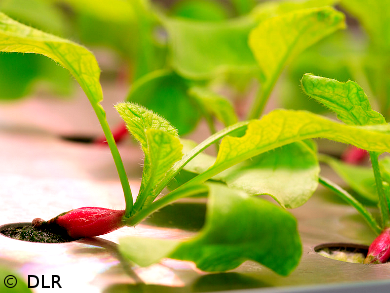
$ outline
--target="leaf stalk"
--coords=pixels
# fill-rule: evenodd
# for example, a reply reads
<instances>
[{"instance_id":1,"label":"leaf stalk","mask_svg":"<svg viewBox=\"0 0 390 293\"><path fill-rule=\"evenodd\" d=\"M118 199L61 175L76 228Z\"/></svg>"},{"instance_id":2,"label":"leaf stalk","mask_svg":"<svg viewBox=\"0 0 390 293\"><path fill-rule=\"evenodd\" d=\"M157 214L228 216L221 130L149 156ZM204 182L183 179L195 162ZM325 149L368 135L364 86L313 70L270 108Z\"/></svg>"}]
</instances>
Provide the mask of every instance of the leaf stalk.
<instances>
[{"instance_id":1,"label":"leaf stalk","mask_svg":"<svg viewBox=\"0 0 390 293\"><path fill-rule=\"evenodd\" d=\"M150 205L144 207L143 209L136 213L131 217L125 220L126 225L130 226L134 226L136 225L156 211L164 207L181 198L188 197L194 195L203 193L208 192L208 187L205 185L192 185L185 188L176 189L168 194L150 204Z\"/></svg>"},{"instance_id":2,"label":"leaf stalk","mask_svg":"<svg viewBox=\"0 0 390 293\"><path fill-rule=\"evenodd\" d=\"M375 233L380 234L382 230L382 229L372 215L364 206L351 195L346 191L336 184L325 178L320 176L319 179L319 183L323 185L325 187L334 192L340 197L355 208L364 218L369 225Z\"/></svg>"},{"instance_id":3,"label":"leaf stalk","mask_svg":"<svg viewBox=\"0 0 390 293\"><path fill-rule=\"evenodd\" d=\"M389 210L388 204L387 204L389 199L387 197L385 193L382 179L378 160L379 154L378 152L369 152L374 174L379 200L378 206L380 210L382 227L384 229L388 227L390 227Z\"/></svg>"}]
</instances>

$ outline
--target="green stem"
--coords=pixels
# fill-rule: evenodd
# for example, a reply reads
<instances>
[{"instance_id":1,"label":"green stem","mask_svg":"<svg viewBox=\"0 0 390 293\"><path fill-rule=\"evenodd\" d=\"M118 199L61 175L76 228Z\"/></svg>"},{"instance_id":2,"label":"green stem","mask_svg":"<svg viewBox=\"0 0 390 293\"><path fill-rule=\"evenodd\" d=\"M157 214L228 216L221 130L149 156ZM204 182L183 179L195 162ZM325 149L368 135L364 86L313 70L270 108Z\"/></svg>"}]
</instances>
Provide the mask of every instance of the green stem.
<instances>
[{"instance_id":1,"label":"green stem","mask_svg":"<svg viewBox=\"0 0 390 293\"><path fill-rule=\"evenodd\" d=\"M166 175L163 180L158 184L158 188L156 188L156 194L159 194L166 186L183 168L183 167L200 153L214 143L215 143L227 135L231 134L241 129L246 128L250 121L243 121L227 127L211 136L198 145L185 155L184 155L182 159L175 164ZM189 180L185 185L190 182L193 180ZM194 179L200 176L198 175Z\"/></svg>"},{"instance_id":2,"label":"green stem","mask_svg":"<svg viewBox=\"0 0 390 293\"><path fill-rule=\"evenodd\" d=\"M210 131L210 134L213 135L217 132L215 126L214 122L212 117L206 113L204 113L205 119L207 124ZM216 153L220 152L219 151L219 145L217 142L215 145Z\"/></svg>"},{"instance_id":3,"label":"green stem","mask_svg":"<svg viewBox=\"0 0 390 293\"><path fill-rule=\"evenodd\" d=\"M386 197L380 172L380 169L378 159L379 153L375 152L369 152L372 166L373 168L375 178L377 189L379 200L379 206L382 222L382 227L385 228L390 227L389 210L387 203L388 199Z\"/></svg>"},{"instance_id":4,"label":"green stem","mask_svg":"<svg viewBox=\"0 0 390 293\"><path fill-rule=\"evenodd\" d=\"M379 235L381 233L382 229L372 215L364 206L351 195L346 191L336 184L325 178L321 177L319 177L319 183L326 187L334 192L340 197L355 208L364 218L369 225L373 230L373 231Z\"/></svg>"},{"instance_id":5,"label":"green stem","mask_svg":"<svg viewBox=\"0 0 390 293\"><path fill-rule=\"evenodd\" d=\"M71 63L53 46L49 46L49 44L45 44L48 46L55 52L57 57L65 64L67 64L67 68L76 79L85 93L98 119L101 126L111 153L113 157L120 180L124 194L126 205L126 210L125 215L130 214L133 207L133 200L131 191L129 183L119 151L115 142L115 140L107 122L106 118L106 114L103 108L99 102L103 99L103 95L100 96L93 92L89 86L85 82L85 80L79 77L78 71L76 71Z\"/></svg>"},{"instance_id":6,"label":"green stem","mask_svg":"<svg viewBox=\"0 0 390 293\"><path fill-rule=\"evenodd\" d=\"M134 226L153 213L158 210L164 207L181 198L187 197L198 194L208 192L208 187L204 185L191 185L184 188L177 189L173 191L159 199L155 201L151 204L135 214L135 215L125 220L126 225L130 226Z\"/></svg>"},{"instance_id":7,"label":"green stem","mask_svg":"<svg viewBox=\"0 0 390 293\"><path fill-rule=\"evenodd\" d=\"M383 181L384 192L387 200L387 205L390 211L390 187L389 183L388 183L385 181Z\"/></svg>"},{"instance_id":8,"label":"green stem","mask_svg":"<svg viewBox=\"0 0 390 293\"><path fill-rule=\"evenodd\" d=\"M126 208L125 215L130 215L133 207L133 199L132 194L129 183L126 173L119 151L115 142L115 140L104 115L100 114L100 109L96 107L94 103L91 103L94 109L102 128L106 138L107 143L109 147L114 160L124 194L126 204Z\"/></svg>"},{"instance_id":9,"label":"green stem","mask_svg":"<svg viewBox=\"0 0 390 293\"><path fill-rule=\"evenodd\" d=\"M278 74L275 74L272 79L268 82L267 80L258 91L257 94L247 118L247 120L254 119L258 119L261 115L266 105L273 88L277 80Z\"/></svg>"}]
</instances>

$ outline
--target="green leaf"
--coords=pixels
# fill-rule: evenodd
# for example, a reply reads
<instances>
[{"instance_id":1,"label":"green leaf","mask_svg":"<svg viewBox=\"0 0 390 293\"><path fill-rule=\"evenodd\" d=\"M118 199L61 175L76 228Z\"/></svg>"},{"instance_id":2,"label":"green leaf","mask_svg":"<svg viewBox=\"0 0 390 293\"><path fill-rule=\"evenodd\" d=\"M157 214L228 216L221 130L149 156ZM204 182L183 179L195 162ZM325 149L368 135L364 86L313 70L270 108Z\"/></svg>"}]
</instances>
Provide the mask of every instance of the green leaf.
<instances>
[{"instance_id":1,"label":"green leaf","mask_svg":"<svg viewBox=\"0 0 390 293\"><path fill-rule=\"evenodd\" d=\"M174 164L182 158L182 147L176 129L167 121L153 112L142 107L131 103L121 103L114 106L126 123L129 130L132 134L140 143L145 156L144 163L143 173L140 190L134 207L134 211L138 211L146 204L151 203L160 191L156 192L157 184L165 177L167 172L171 169Z\"/></svg>"},{"instance_id":2,"label":"green leaf","mask_svg":"<svg viewBox=\"0 0 390 293\"><path fill-rule=\"evenodd\" d=\"M0 99L12 100L24 97L34 91L38 85L41 90L43 89L49 92L63 96L71 94L73 87L73 81L68 71L62 68L44 56L32 54L4 53L0 51L0 70L6 74L0 74Z\"/></svg>"},{"instance_id":3,"label":"green leaf","mask_svg":"<svg viewBox=\"0 0 390 293\"><path fill-rule=\"evenodd\" d=\"M97 107L101 114L105 113L98 103L103 99L101 87L99 82L100 70L93 54L83 47L72 42L40 31L21 24L11 19L4 14L0 12L0 51L7 52L34 53L43 55L52 59L67 69L76 79L84 90L94 107Z\"/></svg>"},{"instance_id":4,"label":"green leaf","mask_svg":"<svg viewBox=\"0 0 390 293\"><path fill-rule=\"evenodd\" d=\"M234 109L231 103L224 97L217 94L206 88L202 87L193 87L188 90L190 95L196 98L201 107L207 115L214 116L226 127L233 124L237 123L238 119Z\"/></svg>"},{"instance_id":5,"label":"green leaf","mask_svg":"<svg viewBox=\"0 0 390 293\"><path fill-rule=\"evenodd\" d=\"M352 189L362 197L372 203L378 203L378 198L374 175L372 168L347 164L327 156L323 156L322 160L328 164Z\"/></svg>"},{"instance_id":6,"label":"green leaf","mask_svg":"<svg viewBox=\"0 0 390 293\"><path fill-rule=\"evenodd\" d=\"M345 28L344 15L330 7L306 9L284 14L276 17L270 18L262 22L250 33L249 42L251 48L268 82L275 79L287 63L305 49L338 29Z\"/></svg>"},{"instance_id":7,"label":"green leaf","mask_svg":"<svg viewBox=\"0 0 390 293\"><path fill-rule=\"evenodd\" d=\"M135 18L136 17L134 7L132 6L132 2L147 2L147 0L134 0L132 1L112 0L109 3L105 1L85 0L56 0L70 6L76 11L91 15L97 18L107 21L124 22L124 23Z\"/></svg>"},{"instance_id":8,"label":"green leaf","mask_svg":"<svg viewBox=\"0 0 390 293\"><path fill-rule=\"evenodd\" d=\"M378 0L365 1L363 0L342 0L341 3L344 8L359 20L376 45L386 49L390 48L390 28L388 24L388 20L390 17L390 4L388 1Z\"/></svg>"},{"instance_id":9,"label":"green leaf","mask_svg":"<svg viewBox=\"0 0 390 293\"><path fill-rule=\"evenodd\" d=\"M379 113L371 109L371 107L367 97L363 90L357 83L350 81L344 83L336 80L316 76L309 74L305 74L301 81L302 87L306 94L320 102L333 111L337 113L338 118L345 123L353 125L369 125L382 124L386 123L384 117Z\"/></svg>"},{"instance_id":10,"label":"green leaf","mask_svg":"<svg viewBox=\"0 0 390 293\"><path fill-rule=\"evenodd\" d=\"M254 18L260 22L272 17L280 16L280 15L300 10L304 9L315 8L326 6L332 6L340 1L338 0L303 0L299 1L289 0L284 0L280 1L271 1L263 2L257 5L250 13Z\"/></svg>"},{"instance_id":11,"label":"green leaf","mask_svg":"<svg viewBox=\"0 0 390 293\"><path fill-rule=\"evenodd\" d=\"M133 203L130 187L117 146L108 125L105 112L100 103L103 98L102 88L99 82L100 70L96 60L93 54L85 48L72 42L40 31L21 24L13 20L4 14L0 12L0 51L9 52L32 53L43 55L55 61L68 70L78 82L88 98L96 114L105 135L113 157L120 179L123 189L126 201L126 215L131 210Z\"/></svg>"},{"instance_id":12,"label":"green leaf","mask_svg":"<svg viewBox=\"0 0 390 293\"><path fill-rule=\"evenodd\" d=\"M126 99L128 101L139 104L159 114L169 121L173 126L177 128L180 135L184 135L193 130L196 126L201 114L196 102L188 93L189 87L184 79L169 70L160 70L151 73L136 81L133 85Z\"/></svg>"},{"instance_id":13,"label":"green leaf","mask_svg":"<svg viewBox=\"0 0 390 293\"><path fill-rule=\"evenodd\" d=\"M246 260L254 260L282 275L287 275L297 266L302 252L301 243L298 235L296 221L291 214L267 201L247 195L243 192L232 190L221 185L209 184L210 192L205 225L199 234L193 238L185 241L169 240L161 240L132 237L120 238L119 245L120 252L127 258L143 266L148 266L166 257L182 260L193 261L200 270L213 272L234 269Z\"/></svg>"},{"instance_id":14,"label":"green leaf","mask_svg":"<svg viewBox=\"0 0 390 293\"><path fill-rule=\"evenodd\" d=\"M120 103L114 106L122 118L125 122L130 133L140 142L141 146L145 151L148 146L146 134L146 130L151 129L155 129L163 131L170 134L174 136L178 136L177 130L166 120L157 114L141 106L131 103L128 102L124 103Z\"/></svg>"},{"instance_id":15,"label":"green leaf","mask_svg":"<svg viewBox=\"0 0 390 293\"><path fill-rule=\"evenodd\" d=\"M231 0L232 3L235 9L239 15L244 15L250 12L256 4L256 0Z\"/></svg>"},{"instance_id":16,"label":"green leaf","mask_svg":"<svg viewBox=\"0 0 390 293\"><path fill-rule=\"evenodd\" d=\"M228 168L233 166L240 162L268 151L294 142L311 138L325 138L343 143L352 144L360 148L371 151L386 152L390 151L390 125L386 124L374 126L352 126L341 124L311 113L303 111L275 110L266 115L260 120L254 120L249 123L246 134L242 137L226 137L222 140L216 161L212 167L192 180L190 184L197 184L209 179Z\"/></svg>"},{"instance_id":17,"label":"green leaf","mask_svg":"<svg viewBox=\"0 0 390 293\"><path fill-rule=\"evenodd\" d=\"M255 29L251 31L249 38L249 44L263 73L262 79L263 83L259 93L253 105L248 117L253 118L258 118L262 112L265 106L269 96L278 78L286 64L307 48L337 30L345 27L344 15L330 7L323 7L321 8L305 9L292 12L268 19L260 23Z\"/></svg>"},{"instance_id":18,"label":"green leaf","mask_svg":"<svg viewBox=\"0 0 390 293\"><path fill-rule=\"evenodd\" d=\"M301 87L297 86L297 80L300 80L305 73L310 72L316 75L331 77L337 80L345 81L354 79L354 76L359 77L364 76L363 68L364 48L365 44L361 39L357 39L352 31L344 30L336 32L330 36L309 48L305 53L298 56L287 69L283 81L283 86L280 92L278 90L278 97L282 108L298 110L307 110L318 114L328 112L327 108L313 99L308 99L307 95L303 92ZM359 82L363 82L361 78Z\"/></svg>"},{"instance_id":19,"label":"green leaf","mask_svg":"<svg viewBox=\"0 0 390 293\"><path fill-rule=\"evenodd\" d=\"M296 208L304 204L316 190L318 185L318 178L320 170L316 154L308 148L304 142L297 142L276 149L253 158L230 168L216 176L227 183L229 187L243 190L253 195L262 194L266 194L271 196L282 206L286 208Z\"/></svg>"},{"instance_id":20,"label":"green leaf","mask_svg":"<svg viewBox=\"0 0 390 293\"><path fill-rule=\"evenodd\" d=\"M163 179L165 178L167 171L171 169L174 164L182 158L182 146L178 137L161 130L155 129L146 129L147 145L147 152L145 152L144 168L139 195L140 198L146 197L144 205L147 205L152 202L158 195L156 191L157 184ZM139 204L135 204L135 209L137 210Z\"/></svg>"},{"instance_id":21,"label":"green leaf","mask_svg":"<svg viewBox=\"0 0 390 293\"><path fill-rule=\"evenodd\" d=\"M374 174L372 168L370 167L359 166L347 164L340 161L327 156L322 155L321 160L330 166L356 193L365 199L372 203L378 203L378 197ZM382 179L390 184L390 157L386 157L380 160L379 159L380 172L381 170Z\"/></svg>"},{"instance_id":22,"label":"green leaf","mask_svg":"<svg viewBox=\"0 0 390 293\"><path fill-rule=\"evenodd\" d=\"M0 3L0 11L21 22L25 24L44 31L52 33L58 35L63 35L66 29L66 23L64 18L59 8L53 3L49 1L41 0L31 0L27 1L21 0L2 0Z\"/></svg>"},{"instance_id":23,"label":"green leaf","mask_svg":"<svg viewBox=\"0 0 390 293\"><path fill-rule=\"evenodd\" d=\"M240 72L244 73L257 71L258 67L252 53L249 48L247 41L248 35L251 29L256 25L252 18L247 17L218 22L203 22L172 18L164 18L163 23L168 33L171 63L172 67L181 75L187 78L194 79L207 79L231 72Z\"/></svg>"},{"instance_id":24,"label":"green leaf","mask_svg":"<svg viewBox=\"0 0 390 293\"><path fill-rule=\"evenodd\" d=\"M218 1L202 0L186 0L177 2L172 6L171 14L177 17L181 17L191 19L203 21L220 21L224 20L228 18L228 13L225 5Z\"/></svg>"},{"instance_id":25,"label":"green leaf","mask_svg":"<svg viewBox=\"0 0 390 293\"><path fill-rule=\"evenodd\" d=\"M218 180L226 183L229 187L242 190L252 195L266 194L271 196L280 204L286 208L295 208L300 206L308 200L317 188L318 184L318 178L320 169L318 163L315 146L313 146L311 141L305 142L296 142L273 150L252 158L236 165L211 178L214 180ZM207 154L201 153L188 163L183 169L189 172L199 174L204 172L214 164L216 158ZM194 147L194 143L182 140L185 154L191 147Z\"/></svg>"}]
</instances>

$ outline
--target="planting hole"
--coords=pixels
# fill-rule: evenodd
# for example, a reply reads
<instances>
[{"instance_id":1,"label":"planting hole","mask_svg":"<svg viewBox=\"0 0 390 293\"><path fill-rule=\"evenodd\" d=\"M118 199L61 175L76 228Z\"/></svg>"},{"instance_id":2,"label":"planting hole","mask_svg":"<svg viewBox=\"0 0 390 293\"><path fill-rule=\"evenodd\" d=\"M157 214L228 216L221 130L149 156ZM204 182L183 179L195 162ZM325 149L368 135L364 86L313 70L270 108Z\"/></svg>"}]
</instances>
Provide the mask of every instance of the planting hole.
<instances>
[{"instance_id":1,"label":"planting hole","mask_svg":"<svg viewBox=\"0 0 390 293\"><path fill-rule=\"evenodd\" d=\"M61 140L62 138L63 140L77 143L91 144L92 143L95 141L95 138L90 137L86 136L61 136Z\"/></svg>"},{"instance_id":2,"label":"planting hole","mask_svg":"<svg viewBox=\"0 0 390 293\"><path fill-rule=\"evenodd\" d=\"M10 224L7 224L0 227L0 233L7 237L19 240L31 242L46 243L62 243L74 241L75 239L71 238L67 233L62 230L57 229L37 228L33 227L31 223L14 223Z\"/></svg>"},{"instance_id":3,"label":"planting hole","mask_svg":"<svg viewBox=\"0 0 390 293\"><path fill-rule=\"evenodd\" d=\"M319 245L314 248L315 252L322 256L336 260L341 261L352 263L362 263L366 257L368 252L368 246L364 245L355 244L347 243L328 243Z\"/></svg>"}]
</instances>

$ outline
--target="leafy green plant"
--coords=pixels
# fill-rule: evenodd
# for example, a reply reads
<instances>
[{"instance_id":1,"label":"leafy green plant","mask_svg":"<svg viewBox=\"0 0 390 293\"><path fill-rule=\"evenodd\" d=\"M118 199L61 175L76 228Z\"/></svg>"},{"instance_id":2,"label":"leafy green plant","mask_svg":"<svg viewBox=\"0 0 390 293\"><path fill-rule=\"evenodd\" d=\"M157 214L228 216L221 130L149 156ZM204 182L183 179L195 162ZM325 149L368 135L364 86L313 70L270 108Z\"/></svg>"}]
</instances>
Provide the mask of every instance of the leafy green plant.
<instances>
[{"instance_id":1,"label":"leafy green plant","mask_svg":"<svg viewBox=\"0 0 390 293\"><path fill-rule=\"evenodd\" d=\"M233 18L229 18L211 22L197 19L188 19L166 15L157 10L149 3L146 8L138 13L146 19L153 19L154 25L149 22L149 26L160 26L166 33L165 50L164 61L160 62L162 66L156 70L145 70L142 77L135 79L126 101L135 102L162 115L178 129L181 136L189 133L199 120L204 116L212 134L218 128L212 118L199 101L205 94L209 100L222 88L234 88L234 92L244 92L253 78L257 78L261 86L247 118L252 119L260 117L272 91L282 71L287 64L308 47L336 31L345 27L344 14L326 5L333 5L335 1L327 0L308 0L299 2L293 1L259 4L249 12L248 9L253 3L249 1L242 2L242 7L237 4L237 11L247 10L246 14ZM221 113L228 109L219 102L212 107ZM192 87L201 87L208 91L199 91L193 96ZM143 30L140 35L150 35L153 30ZM176 108L180 109L182 113L190 113L179 118ZM222 115L232 115L229 110ZM202 1L196 4L202 7ZM220 116L213 117L220 121ZM145 56L141 60L149 60ZM176 104L177 107L166 106ZM181 93L176 95L170 93Z\"/></svg>"},{"instance_id":2,"label":"leafy green plant","mask_svg":"<svg viewBox=\"0 0 390 293\"><path fill-rule=\"evenodd\" d=\"M296 81L307 71L319 76L325 76L342 81L353 80L359 83L366 93L373 107L379 111L388 121L389 115L389 80L388 76L389 60L388 56L389 48L389 32L386 17L389 10L389 3L385 1L375 1L368 3L358 0L341 0L340 6L350 19L355 19L345 31L334 34L324 42L321 42L310 49L303 55L299 56L287 70L282 90L278 97L282 102L282 106L291 109L305 109L319 113L327 109L314 101L308 101L306 97L296 85ZM342 156L344 161L353 164L360 164L368 157L368 153L354 148L348 148ZM320 58L322 62L317 62Z\"/></svg>"},{"instance_id":3,"label":"leafy green plant","mask_svg":"<svg viewBox=\"0 0 390 293\"><path fill-rule=\"evenodd\" d=\"M24 97L32 92L37 88L43 89L49 92L63 97L67 96L71 93L72 86L71 79L67 71L57 66L45 57L37 55L26 55L15 53L0 53L0 67L2 71L8 71L0 76L0 85L1 89L0 96L0 100L12 101ZM22 22L26 23L35 28L53 33L60 36L64 35L66 31L65 20L59 9L47 1L35 0L30 1L10 0L5 0L0 2L0 11Z\"/></svg>"},{"instance_id":4,"label":"leafy green plant","mask_svg":"<svg viewBox=\"0 0 390 293\"><path fill-rule=\"evenodd\" d=\"M371 176L364 170L343 165L334 160L325 157L324 161L329 163L350 182L351 176L356 176L353 186L371 199L377 202L381 217L380 225L375 221L373 216L364 208L362 204L346 192L337 187L326 180L322 179L321 183L337 193L358 209L359 212L363 214L368 222L375 232L381 232L380 236L374 241L370 247L369 253L365 262L368 263L381 263L386 262L389 257L388 252L388 244L390 240L388 237L388 229L390 224L389 211L390 193L389 184L386 180L389 173L387 160L382 160L381 168L377 158L382 152L369 151L372 167L372 171ZM381 114L371 109L367 96L359 85L354 82L350 81L343 83L330 79L323 78L306 74L302 80L302 87L306 93L332 110L337 113L337 118L348 124L363 126L380 125L387 126L385 119ZM368 181L375 181L376 192L364 188ZM383 178L381 173L386 174Z\"/></svg>"},{"instance_id":5,"label":"leafy green plant","mask_svg":"<svg viewBox=\"0 0 390 293\"><path fill-rule=\"evenodd\" d=\"M201 87L191 87L190 91L208 114L217 116L229 126L215 133L197 146L187 142L184 148L177 131L168 121L148 109L133 103L121 103L116 106L128 129L140 144L144 153L144 167L140 191L134 203L120 156L100 103L103 97L99 79L99 68L93 54L83 47L71 42L23 25L0 13L0 51L40 54L52 59L69 71L79 83L91 103L105 134L115 162L123 189L126 206L123 211L85 207L64 213L46 222L39 219L34 220L34 226L58 225L75 237L91 236L103 234L125 225L134 226L156 211L184 197L202 194L208 194L208 205L205 225L196 237L181 241L126 237L120 240L119 249L124 256L140 265L149 265L165 257L192 261L201 269L207 271L222 271L235 268L246 260L254 260L282 275L288 275L298 264L302 251L296 220L285 208L295 208L305 203L316 189L318 182L335 189L334 185L320 177L316 148L311 138L323 138L354 145L372 152L373 162L377 157L377 153L390 151L389 126L380 115L370 110L357 87L359 100L350 96L353 107L360 109L352 119L343 112L338 113L347 124L339 123L309 112L285 110L275 110L259 119L239 122L231 115L225 116L201 101L209 98L214 102L220 99ZM324 19L334 21L334 10L330 8L306 10L295 15L299 20L302 13L317 21ZM190 180L180 182L177 187L160 198L161 193L183 170L195 174ZM380 227L360 203L343 193L344 198L349 200L356 206L373 228L380 233ZM319 78L304 76L303 87L308 92L316 92L325 81L315 84ZM216 159L202 152L214 144L219 144ZM277 206L264 199L253 196L262 194L271 195L282 207ZM378 192L381 196L378 168L374 166ZM356 118L369 126L348 125ZM382 197L380 205L384 220L386 216ZM286 182L282 186L272 183L282 179ZM270 180L251 180L259 175ZM291 21L292 14L286 14L285 22ZM160 77L171 77L170 72L164 72ZM290 154L296 154L299 160L291 159ZM84 225L77 224L82 217ZM303 48L307 44L301 44L297 50ZM221 103L227 109L223 113L232 109Z\"/></svg>"}]
</instances>

